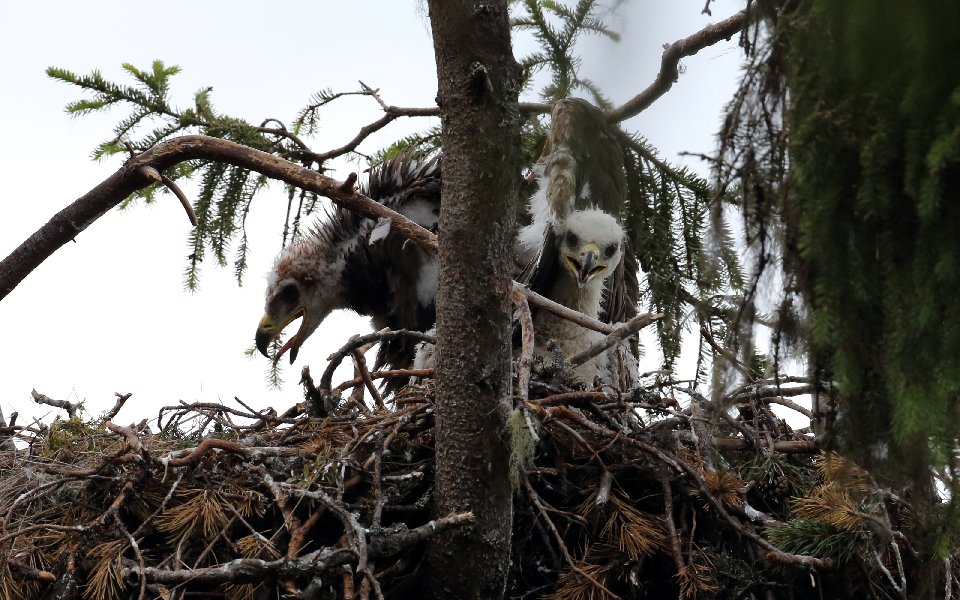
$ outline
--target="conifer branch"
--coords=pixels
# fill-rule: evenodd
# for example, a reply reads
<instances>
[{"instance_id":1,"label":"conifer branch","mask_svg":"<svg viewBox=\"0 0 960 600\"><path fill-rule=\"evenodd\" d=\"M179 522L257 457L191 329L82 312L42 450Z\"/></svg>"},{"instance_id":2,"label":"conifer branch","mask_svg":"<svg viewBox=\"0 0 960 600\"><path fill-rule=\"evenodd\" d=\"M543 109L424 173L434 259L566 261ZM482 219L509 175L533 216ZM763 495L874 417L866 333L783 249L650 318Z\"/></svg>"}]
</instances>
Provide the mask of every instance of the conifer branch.
<instances>
[{"instance_id":1,"label":"conifer branch","mask_svg":"<svg viewBox=\"0 0 960 600\"><path fill-rule=\"evenodd\" d=\"M588 581L598 589L602 591L610 598L615 600L619 600L620 596L616 595L600 582L582 569L578 565L571 555L560 533L550 517L548 509L529 481L529 477L524 477L524 484L528 497L533 505L537 508L543 521L553 536L560 550L569 569Z\"/></svg>"},{"instance_id":2,"label":"conifer branch","mask_svg":"<svg viewBox=\"0 0 960 600\"><path fill-rule=\"evenodd\" d=\"M675 508L671 486L671 482L664 477L660 482L664 495L664 514L663 519L667 529L668 538L670 543L671 554L681 580L687 569L680 546L680 540L674 520L674 512Z\"/></svg>"},{"instance_id":3,"label":"conifer branch","mask_svg":"<svg viewBox=\"0 0 960 600\"><path fill-rule=\"evenodd\" d=\"M523 0L525 14L512 19L511 25L514 29L530 31L539 43L540 50L520 59L525 81L528 85L534 73L545 68L550 71L551 81L539 92L542 98L552 101L570 96L577 90L586 90L600 108L610 108L610 103L603 95L598 86L588 79L581 78L579 74L580 59L573 51L581 34L593 34L602 36L614 41L619 41L619 34L607 27L597 15L602 4L596 0L579 0L573 8L557 2L544 2L540 0ZM546 110L536 112L549 112L549 103ZM557 19L559 27L553 24Z\"/></svg>"},{"instance_id":4,"label":"conifer branch","mask_svg":"<svg viewBox=\"0 0 960 600\"><path fill-rule=\"evenodd\" d=\"M0 262L0 301L31 272L55 251L89 226L109 210L119 204L131 194L152 184L153 180L144 174L143 167L151 167L159 171L186 161L203 159L232 165L278 179L329 198L335 202L373 219L386 218L391 220L394 229L431 252L435 252L437 245L436 235L424 229L404 216L354 190L344 192L342 182L261 151L230 141L206 136L190 135L165 141L130 160L114 174L58 213Z\"/></svg>"},{"instance_id":5,"label":"conifer branch","mask_svg":"<svg viewBox=\"0 0 960 600\"><path fill-rule=\"evenodd\" d=\"M767 559L780 564L806 568L833 569L836 565L835 561L828 559L821 559L813 556L792 554L781 550L755 532L744 526L731 516L720 501L712 494L701 473L678 456L670 454L646 442L628 437L623 437L618 433L588 419L580 414L561 406L547 410L552 414L568 418L598 434L613 440L618 439L647 453L673 469L688 476L697 486L701 494L726 523L736 531L756 544L760 549L765 550Z\"/></svg>"}]
</instances>

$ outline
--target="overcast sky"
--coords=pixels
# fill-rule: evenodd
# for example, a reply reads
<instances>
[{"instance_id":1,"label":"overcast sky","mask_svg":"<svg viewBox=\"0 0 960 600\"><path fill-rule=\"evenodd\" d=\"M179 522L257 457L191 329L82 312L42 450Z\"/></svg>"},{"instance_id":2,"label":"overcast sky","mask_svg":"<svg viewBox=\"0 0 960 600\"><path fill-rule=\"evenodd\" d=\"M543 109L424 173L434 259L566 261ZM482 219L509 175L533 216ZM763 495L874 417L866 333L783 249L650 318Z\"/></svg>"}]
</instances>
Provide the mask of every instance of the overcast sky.
<instances>
[{"instance_id":1,"label":"overcast sky","mask_svg":"<svg viewBox=\"0 0 960 600\"><path fill-rule=\"evenodd\" d=\"M172 104L189 107L195 90L211 85L217 110L258 123L268 116L289 122L319 89L356 90L358 79L380 90L385 102L400 106L431 106L436 93L435 68L428 21L416 1L291 2L265 1L206 2L169 0L159 4L100 1L83 3L9 2L0 3L0 63L4 92L0 97L0 199L0 256L5 256L48 219L118 169L121 159L92 163L90 153L126 112L72 119L62 111L65 104L81 97L80 90L46 78L45 67L59 66L82 74L98 68L109 79L123 81L122 62L145 68L156 58L184 69L172 82ZM53 398L82 401L94 417L114 404L114 392L134 394L117 420L127 422L155 416L160 406L195 401L232 402L235 395L254 407L272 406L281 411L301 399L299 368L308 363L319 373L326 357L352 334L369 331L368 320L347 312L334 313L301 350L296 367L284 369L286 385L278 392L265 384L266 359L245 357L263 309L264 279L279 248L286 199L281 185L276 184L256 198L248 222L250 243L249 268L243 287L237 287L231 271L206 262L197 294L182 290L190 224L175 198L163 197L154 205L111 211L46 261L0 303L0 410L49 421L55 410L33 404L29 393L33 388ZM741 9L740 0L714 1L712 17L700 14L704 0L628 0L607 22L624 36L619 45L603 39L585 39L581 75L595 80L615 103L623 102L650 83L656 75L663 47ZM710 153L723 106L735 88L741 55L734 38L683 61L686 70L670 93L627 125L656 144L668 159L702 167L678 156L681 151ZM311 146L320 152L341 145L380 114L371 98L345 99L328 111ZM360 147L370 153L401 136L426 128L432 121L408 119L395 122ZM515 52L519 57L531 50L530 40L515 39Z\"/></svg>"}]
</instances>

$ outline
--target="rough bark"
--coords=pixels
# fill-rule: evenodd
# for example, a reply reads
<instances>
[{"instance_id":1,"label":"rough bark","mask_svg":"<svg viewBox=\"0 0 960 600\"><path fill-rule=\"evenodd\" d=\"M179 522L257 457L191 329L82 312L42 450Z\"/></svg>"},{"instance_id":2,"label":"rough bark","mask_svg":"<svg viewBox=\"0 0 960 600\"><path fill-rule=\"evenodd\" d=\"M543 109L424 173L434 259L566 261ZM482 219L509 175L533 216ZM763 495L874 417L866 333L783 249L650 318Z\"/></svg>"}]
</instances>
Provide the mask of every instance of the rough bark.
<instances>
[{"instance_id":1,"label":"rough bark","mask_svg":"<svg viewBox=\"0 0 960 600\"><path fill-rule=\"evenodd\" d=\"M518 95L520 70L512 55L506 0L478 3L466 0L430 0L429 5L437 66L444 155L444 184L439 233L440 251L439 293L437 298L438 380L436 447L436 514L470 511L478 518L472 527L439 535L431 542L430 594L435 598L499 598L504 595L509 565L512 517L512 493L508 470L509 449L503 430L503 416L510 403L511 341L511 268L519 185L518 169L520 154Z\"/></svg>"}]
</instances>

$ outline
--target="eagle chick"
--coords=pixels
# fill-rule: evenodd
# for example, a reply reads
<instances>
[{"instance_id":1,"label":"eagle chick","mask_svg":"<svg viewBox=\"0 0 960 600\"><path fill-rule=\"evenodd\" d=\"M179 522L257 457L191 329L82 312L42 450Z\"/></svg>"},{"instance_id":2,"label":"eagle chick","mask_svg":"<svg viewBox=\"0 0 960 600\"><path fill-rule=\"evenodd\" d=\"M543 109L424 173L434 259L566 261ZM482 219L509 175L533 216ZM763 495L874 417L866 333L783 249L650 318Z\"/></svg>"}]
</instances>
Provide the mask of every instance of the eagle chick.
<instances>
[{"instance_id":1,"label":"eagle chick","mask_svg":"<svg viewBox=\"0 0 960 600\"><path fill-rule=\"evenodd\" d=\"M264 315L258 326L255 338L257 349L268 358L270 345L290 323L302 317L299 329L272 358L276 361L287 351L293 363L300 348L333 310L348 309L371 318L373 327L425 331L434 325L437 282L437 259L391 230L388 222L378 222L337 206L318 224L282 252L268 277ZM408 155L402 155L371 171L366 190L367 195L428 229L436 230L439 212L441 174L439 157L421 162ZM381 344L374 367L407 368L412 364L415 344L406 338Z\"/></svg>"}]
</instances>

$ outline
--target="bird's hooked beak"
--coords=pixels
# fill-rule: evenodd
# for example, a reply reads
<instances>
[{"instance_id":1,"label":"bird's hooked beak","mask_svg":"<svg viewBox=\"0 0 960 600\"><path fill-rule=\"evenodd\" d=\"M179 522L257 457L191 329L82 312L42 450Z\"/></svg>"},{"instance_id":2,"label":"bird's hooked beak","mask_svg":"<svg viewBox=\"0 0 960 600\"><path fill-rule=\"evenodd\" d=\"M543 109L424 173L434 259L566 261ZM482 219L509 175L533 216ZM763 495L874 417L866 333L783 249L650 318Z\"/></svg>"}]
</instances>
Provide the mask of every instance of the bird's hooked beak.
<instances>
[{"instance_id":1,"label":"bird's hooked beak","mask_svg":"<svg viewBox=\"0 0 960 600\"><path fill-rule=\"evenodd\" d=\"M576 277L578 287L582 287L590 280L604 269L606 265L602 262L598 262L597 258L600 254L598 246L594 243L590 242L583 245L579 250L576 256L567 255L567 260L568 266Z\"/></svg>"},{"instance_id":2,"label":"bird's hooked beak","mask_svg":"<svg viewBox=\"0 0 960 600\"><path fill-rule=\"evenodd\" d=\"M286 279L267 300L264 315L259 322L255 338L256 348L265 356L272 359L275 364L288 350L291 364L295 361L300 347L316 330L330 312L331 308L324 301L322 290L309 282L305 283ZM268 352L273 341L281 334L284 329L298 318L301 318L297 332L284 343L272 358Z\"/></svg>"},{"instance_id":3,"label":"bird's hooked beak","mask_svg":"<svg viewBox=\"0 0 960 600\"><path fill-rule=\"evenodd\" d=\"M255 339L257 350L266 357L272 359L275 364L288 350L290 354L290 364L294 362L297 356L299 348L305 336L303 336L306 318L303 321L297 333L288 340L280 349L275 356L271 357L268 351L271 344L276 337L280 335L284 328L299 317L305 317L305 310L302 306L278 319L274 319L268 314L264 314L260 321L256 332Z\"/></svg>"}]
</instances>

